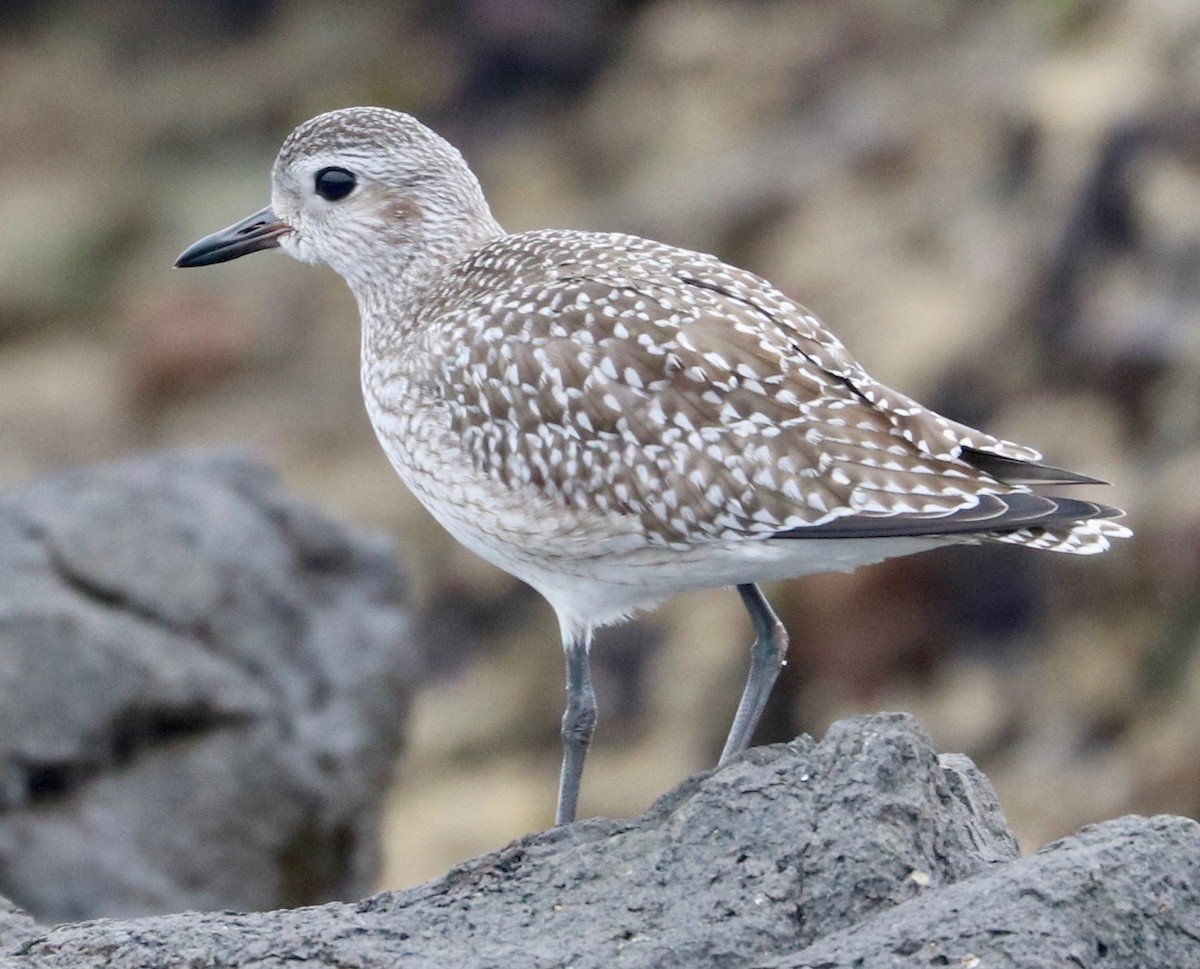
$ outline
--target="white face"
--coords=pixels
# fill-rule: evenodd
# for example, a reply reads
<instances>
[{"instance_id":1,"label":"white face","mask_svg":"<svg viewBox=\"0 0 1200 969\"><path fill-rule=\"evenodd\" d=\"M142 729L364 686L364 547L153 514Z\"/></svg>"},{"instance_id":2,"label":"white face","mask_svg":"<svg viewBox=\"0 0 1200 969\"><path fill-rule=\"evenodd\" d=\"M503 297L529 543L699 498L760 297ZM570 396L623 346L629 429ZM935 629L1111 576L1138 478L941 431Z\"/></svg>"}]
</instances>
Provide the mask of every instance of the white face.
<instances>
[{"instance_id":1,"label":"white face","mask_svg":"<svg viewBox=\"0 0 1200 969\"><path fill-rule=\"evenodd\" d=\"M361 274L364 260L394 257L396 247L415 241L418 231L419 213L411 200L406 204L403 186L394 185L395 174L380 170L380 159L342 153L325 152L300 158L273 174L272 209L293 230L280 238L280 247L300 261L329 265L349 280Z\"/></svg>"}]
</instances>

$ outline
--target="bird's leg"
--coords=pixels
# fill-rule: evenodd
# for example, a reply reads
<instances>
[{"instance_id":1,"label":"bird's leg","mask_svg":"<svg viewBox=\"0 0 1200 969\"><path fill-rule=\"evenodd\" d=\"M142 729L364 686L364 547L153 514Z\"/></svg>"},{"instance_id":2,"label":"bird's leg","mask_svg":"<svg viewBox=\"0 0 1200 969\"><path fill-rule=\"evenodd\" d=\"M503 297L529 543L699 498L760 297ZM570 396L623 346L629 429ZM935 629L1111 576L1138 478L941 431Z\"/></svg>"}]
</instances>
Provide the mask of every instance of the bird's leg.
<instances>
[{"instance_id":1,"label":"bird's leg","mask_svg":"<svg viewBox=\"0 0 1200 969\"><path fill-rule=\"evenodd\" d=\"M719 761L720 765L745 749L749 744L777 677L786 660L788 637L785 629L756 585L742 584L736 586L751 618L755 634L748 677L726 742Z\"/></svg>"},{"instance_id":2,"label":"bird's leg","mask_svg":"<svg viewBox=\"0 0 1200 969\"><path fill-rule=\"evenodd\" d=\"M560 825L574 821L585 758L590 745L597 716L597 706L590 673L589 658L590 634L564 636L567 677L567 704L562 720L561 734L563 749L563 756L555 824Z\"/></svg>"}]
</instances>

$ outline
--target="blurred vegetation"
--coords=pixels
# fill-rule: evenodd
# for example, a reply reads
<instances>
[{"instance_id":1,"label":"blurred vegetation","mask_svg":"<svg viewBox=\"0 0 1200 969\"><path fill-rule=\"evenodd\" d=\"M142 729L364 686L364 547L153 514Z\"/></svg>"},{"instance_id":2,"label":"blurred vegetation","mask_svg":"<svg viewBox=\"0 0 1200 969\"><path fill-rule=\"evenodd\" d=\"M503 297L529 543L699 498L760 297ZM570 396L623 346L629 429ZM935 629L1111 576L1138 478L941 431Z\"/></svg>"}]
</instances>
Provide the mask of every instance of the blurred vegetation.
<instances>
[{"instance_id":1,"label":"blurred vegetation","mask_svg":"<svg viewBox=\"0 0 1200 969\"><path fill-rule=\"evenodd\" d=\"M357 521L393 531L416 580L445 667L422 701L394 798L389 886L406 884L551 820L562 674L552 615L536 596L455 546L406 495L377 448L358 399L356 308L337 277L272 255L197 274L172 271L171 260L188 242L265 204L275 149L294 124L331 107L377 102L416 114L465 150L504 225L621 229L712 252L771 278L823 316L875 376L958 418L1043 449L1050 462L1114 481L1096 496L1127 508L1138 536L1101 559L1081 561L1008 549L954 549L770 590L794 638L790 664L761 740L784 739L854 711L897 707L917 713L941 749L966 751L988 772L1027 851L1088 821L1132 811L1200 814L1200 325L1200 5L1165 1L994 2L478 0L380 2L27 2L8 5L0 39L0 475L3 483L145 449L222 442L266 454L293 488ZM600 636L601 718L580 813L634 814L684 775L712 763L737 699L751 635L735 594L683 596L646 620Z\"/></svg>"}]
</instances>

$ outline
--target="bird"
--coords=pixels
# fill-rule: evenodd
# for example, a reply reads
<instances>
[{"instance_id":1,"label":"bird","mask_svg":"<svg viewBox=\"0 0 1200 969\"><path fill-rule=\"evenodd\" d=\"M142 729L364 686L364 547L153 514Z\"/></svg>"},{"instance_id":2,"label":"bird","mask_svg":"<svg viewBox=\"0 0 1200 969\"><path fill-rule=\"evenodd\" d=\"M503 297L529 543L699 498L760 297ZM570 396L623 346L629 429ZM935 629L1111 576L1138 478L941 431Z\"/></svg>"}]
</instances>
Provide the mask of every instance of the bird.
<instances>
[{"instance_id":1,"label":"bird","mask_svg":"<svg viewBox=\"0 0 1200 969\"><path fill-rule=\"evenodd\" d=\"M594 631L687 590L735 586L755 631L747 678L719 763L746 750L788 650L788 634L760 589L760 583L861 566L946 545L1002 543L1080 555L1099 553L1132 534L1118 508L1034 490L1106 482L1043 464L1037 451L953 421L873 379L815 315L759 276L708 255L627 234L553 229L507 233L497 222L474 173L458 150L411 115L384 107L352 107L324 113L300 125L284 141L272 168L270 205L188 247L175 262L178 267L207 266L271 248L340 273L356 299L361 321L361 388L376 438L403 482L442 526L464 546L534 588L556 612L566 661L566 703L561 725L562 756L555 824L574 821L584 766L598 715L588 657Z\"/></svg>"}]
</instances>

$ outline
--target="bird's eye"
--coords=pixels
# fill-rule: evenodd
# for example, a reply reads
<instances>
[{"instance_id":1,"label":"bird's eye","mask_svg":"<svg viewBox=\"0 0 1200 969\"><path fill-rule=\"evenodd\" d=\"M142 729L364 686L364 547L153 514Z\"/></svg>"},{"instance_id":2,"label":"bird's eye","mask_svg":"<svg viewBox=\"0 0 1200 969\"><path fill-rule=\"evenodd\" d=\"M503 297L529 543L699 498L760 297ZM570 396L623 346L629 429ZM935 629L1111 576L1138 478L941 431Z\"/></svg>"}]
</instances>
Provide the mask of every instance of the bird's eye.
<instances>
[{"instance_id":1,"label":"bird's eye","mask_svg":"<svg viewBox=\"0 0 1200 969\"><path fill-rule=\"evenodd\" d=\"M326 167L317 172L315 176L315 191L321 197L329 201L338 201L349 195L356 185L356 178L353 173L345 169L337 167Z\"/></svg>"}]
</instances>

